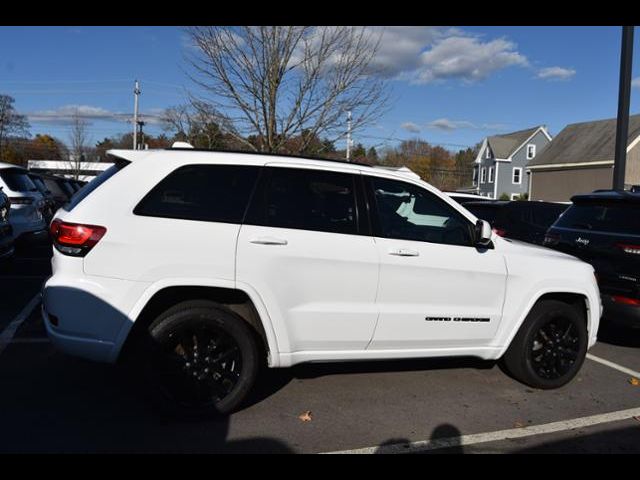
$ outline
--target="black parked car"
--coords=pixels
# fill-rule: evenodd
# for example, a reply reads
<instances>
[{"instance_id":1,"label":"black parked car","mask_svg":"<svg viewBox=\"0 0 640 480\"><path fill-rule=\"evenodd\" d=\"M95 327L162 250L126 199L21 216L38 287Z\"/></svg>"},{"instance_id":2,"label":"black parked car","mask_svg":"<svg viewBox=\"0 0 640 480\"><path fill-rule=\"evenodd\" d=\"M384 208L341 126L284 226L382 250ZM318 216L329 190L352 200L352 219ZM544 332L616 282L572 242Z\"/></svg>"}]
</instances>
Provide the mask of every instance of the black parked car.
<instances>
[{"instance_id":1,"label":"black parked car","mask_svg":"<svg viewBox=\"0 0 640 480\"><path fill-rule=\"evenodd\" d=\"M30 178L38 190L42 194L44 201L44 205L42 211L44 217L46 222L49 223L53 217L59 206L56 201L52 192L48 188L45 183L43 178L40 175L32 173L28 173L29 178Z\"/></svg>"},{"instance_id":2,"label":"black parked car","mask_svg":"<svg viewBox=\"0 0 640 480\"><path fill-rule=\"evenodd\" d=\"M546 234L545 245L575 256L591 264L595 269L601 293L604 309L603 317L613 322L630 326L640 327L640 193L609 191L600 191L589 194L579 195L572 197L573 204L554 224Z\"/></svg>"},{"instance_id":3,"label":"black parked car","mask_svg":"<svg viewBox=\"0 0 640 480\"><path fill-rule=\"evenodd\" d=\"M73 194L71 187L66 184L64 179L51 175L41 175L41 176L46 187L51 193L56 203L56 209L67 203Z\"/></svg>"},{"instance_id":4,"label":"black parked car","mask_svg":"<svg viewBox=\"0 0 640 480\"><path fill-rule=\"evenodd\" d=\"M514 239L534 244L542 245L548 228L552 225L568 206L564 204L545 202L523 201L496 201L490 202L483 201L479 202L467 202L462 205L479 218L488 221L496 233L502 237Z\"/></svg>"},{"instance_id":5,"label":"black parked car","mask_svg":"<svg viewBox=\"0 0 640 480\"><path fill-rule=\"evenodd\" d=\"M0 186L0 260L7 258L13 254L14 250L14 243L12 227L8 219L10 211L10 200Z\"/></svg>"}]
</instances>

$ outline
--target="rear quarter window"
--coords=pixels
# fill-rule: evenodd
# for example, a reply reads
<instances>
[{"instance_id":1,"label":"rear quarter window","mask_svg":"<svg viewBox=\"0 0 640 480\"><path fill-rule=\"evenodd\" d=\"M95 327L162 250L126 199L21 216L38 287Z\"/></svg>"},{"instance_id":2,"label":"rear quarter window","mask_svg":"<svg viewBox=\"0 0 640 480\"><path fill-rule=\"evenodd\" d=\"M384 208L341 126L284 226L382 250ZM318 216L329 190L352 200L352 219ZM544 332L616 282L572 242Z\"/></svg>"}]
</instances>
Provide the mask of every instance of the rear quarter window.
<instances>
[{"instance_id":1,"label":"rear quarter window","mask_svg":"<svg viewBox=\"0 0 640 480\"><path fill-rule=\"evenodd\" d=\"M241 223L261 167L232 165L188 165L179 168L160 181L140 202L134 209L134 215L227 223Z\"/></svg>"}]
</instances>

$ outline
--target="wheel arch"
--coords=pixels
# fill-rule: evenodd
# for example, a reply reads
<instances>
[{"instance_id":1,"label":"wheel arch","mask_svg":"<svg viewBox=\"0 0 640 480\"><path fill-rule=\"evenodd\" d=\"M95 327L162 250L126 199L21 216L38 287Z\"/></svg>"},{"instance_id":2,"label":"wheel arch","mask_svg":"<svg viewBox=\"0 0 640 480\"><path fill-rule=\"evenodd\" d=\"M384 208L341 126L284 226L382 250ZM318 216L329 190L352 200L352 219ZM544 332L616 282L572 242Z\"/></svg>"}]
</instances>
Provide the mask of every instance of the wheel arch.
<instances>
[{"instance_id":1,"label":"wheel arch","mask_svg":"<svg viewBox=\"0 0 640 480\"><path fill-rule=\"evenodd\" d=\"M238 288L230 281L205 284L200 280L196 281L182 280L172 282L166 281L150 286L144 293L129 313L130 322L123 326L117 338L111 360L115 362L126 353L137 333L146 327L161 313L172 306L183 301L194 300L210 300L225 306L242 318L253 328L262 344L270 367L277 367L279 363L279 352L278 345L271 321L265 307L258 295L250 290Z\"/></svg>"},{"instance_id":2,"label":"wheel arch","mask_svg":"<svg viewBox=\"0 0 640 480\"><path fill-rule=\"evenodd\" d=\"M540 302L546 300L556 300L573 306L581 311L586 322L588 338L592 337L592 330L594 322L594 314L592 306L590 304L589 296L587 292L579 290L553 290L543 291L532 297L515 325L510 329L504 342L501 342L501 348L499 352L498 358L502 357L510 345L517 333L521 328L532 309Z\"/></svg>"}]
</instances>

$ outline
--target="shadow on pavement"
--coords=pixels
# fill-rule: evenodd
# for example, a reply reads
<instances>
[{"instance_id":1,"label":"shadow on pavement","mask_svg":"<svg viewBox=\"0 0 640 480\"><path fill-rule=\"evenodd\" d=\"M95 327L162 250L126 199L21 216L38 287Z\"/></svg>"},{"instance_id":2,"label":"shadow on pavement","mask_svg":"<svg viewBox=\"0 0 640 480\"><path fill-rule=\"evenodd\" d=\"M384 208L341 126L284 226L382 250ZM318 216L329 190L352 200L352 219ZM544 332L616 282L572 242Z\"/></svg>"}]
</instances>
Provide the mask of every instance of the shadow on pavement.
<instances>
[{"instance_id":1,"label":"shadow on pavement","mask_svg":"<svg viewBox=\"0 0 640 480\"><path fill-rule=\"evenodd\" d=\"M598 343L605 343L617 346L628 347L640 347L640 328L628 328L619 326L603 321L600 326L598 332Z\"/></svg>"}]
</instances>

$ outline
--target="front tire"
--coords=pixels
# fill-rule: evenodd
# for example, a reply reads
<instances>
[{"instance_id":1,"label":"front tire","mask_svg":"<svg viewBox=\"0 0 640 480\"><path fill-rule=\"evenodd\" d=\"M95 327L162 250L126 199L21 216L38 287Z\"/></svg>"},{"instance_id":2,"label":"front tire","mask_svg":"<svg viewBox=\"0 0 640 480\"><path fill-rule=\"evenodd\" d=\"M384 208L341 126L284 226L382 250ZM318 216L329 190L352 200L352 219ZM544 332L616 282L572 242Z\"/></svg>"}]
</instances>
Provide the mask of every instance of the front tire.
<instances>
[{"instance_id":1,"label":"front tire","mask_svg":"<svg viewBox=\"0 0 640 480\"><path fill-rule=\"evenodd\" d=\"M503 358L505 366L511 375L520 381L535 388L550 389L561 387L571 381L579 371L586 356L588 337L586 320L574 306L555 300L544 300L535 305L516 334Z\"/></svg>"},{"instance_id":2,"label":"front tire","mask_svg":"<svg viewBox=\"0 0 640 480\"><path fill-rule=\"evenodd\" d=\"M147 392L155 403L164 410L180 416L205 416L226 415L237 409L247 397L254 383L259 366L259 358L255 332L243 319L223 306L209 301L186 301L177 305L160 315L147 329L138 349L138 358Z\"/></svg>"}]
</instances>

